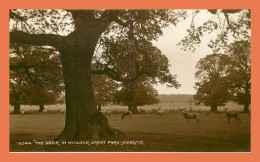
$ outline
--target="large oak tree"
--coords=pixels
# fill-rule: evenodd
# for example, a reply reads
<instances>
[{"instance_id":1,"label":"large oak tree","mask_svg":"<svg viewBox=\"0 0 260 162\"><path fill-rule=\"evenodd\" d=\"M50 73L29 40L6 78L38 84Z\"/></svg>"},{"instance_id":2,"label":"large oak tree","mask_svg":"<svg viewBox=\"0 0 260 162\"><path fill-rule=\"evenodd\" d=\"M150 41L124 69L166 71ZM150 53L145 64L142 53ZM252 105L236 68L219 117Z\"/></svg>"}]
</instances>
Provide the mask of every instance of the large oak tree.
<instances>
[{"instance_id":1,"label":"large oak tree","mask_svg":"<svg viewBox=\"0 0 260 162\"><path fill-rule=\"evenodd\" d=\"M215 112L217 112L217 107L220 106L224 106L225 104L230 98L229 88L226 79L227 73L228 75L228 69L232 66L228 63L230 63L230 58L228 55L224 54L211 54L213 55L208 55L204 58L200 59L196 66L196 71L195 75L196 79L195 88L197 91L195 95L194 96L195 103L198 104L204 103L206 106L210 106L211 107L210 111Z\"/></svg>"}]
</instances>

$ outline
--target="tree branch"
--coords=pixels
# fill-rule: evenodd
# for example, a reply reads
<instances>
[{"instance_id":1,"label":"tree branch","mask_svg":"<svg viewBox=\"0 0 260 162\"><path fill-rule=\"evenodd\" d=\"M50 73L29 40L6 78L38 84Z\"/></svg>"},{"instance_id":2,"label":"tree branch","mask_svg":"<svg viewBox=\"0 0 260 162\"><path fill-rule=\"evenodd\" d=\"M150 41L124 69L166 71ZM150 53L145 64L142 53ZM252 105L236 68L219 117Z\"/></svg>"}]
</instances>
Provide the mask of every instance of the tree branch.
<instances>
[{"instance_id":1,"label":"tree branch","mask_svg":"<svg viewBox=\"0 0 260 162\"><path fill-rule=\"evenodd\" d=\"M222 11L223 13L232 14L242 11L242 9L223 9Z\"/></svg>"},{"instance_id":2,"label":"tree branch","mask_svg":"<svg viewBox=\"0 0 260 162\"><path fill-rule=\"evenodd\" d=\"M55 47L57 47L57 45L61 43L61 41L65 37L52 34L29 34L24 32L18 31L13 31L15 32L10 32L10 43L22 43L37 46L42 46L47 45Z\"/></svg>"},{"instance_id":3,"label":"tree branch","mask_svg":"<svg viewBox=\"0 0 260 162\"><path fill-rule=\"evenodd\" d=\"M222 11L226 19L226 21L228 25L233 33L233 37L236 38L237 38L235 35L236 34L238 34L238 38L239 36L239 33L237 32L235 28L230 22L228 14L234 14L239 12L243 10L241 9L223 9L222 8L221 13ZM209 12L213 14L217 14L217 9L212 9L214 10L208 10Z\"/></svg>"},{"instance_id":4,"label":"tree branch","mask_svg":"<svg viewBox=\"0 0 260 162\"><path fill-rule=\"evenodd\" d=\"M20 63L16 65L10 65L10 70L23 69L24 69L25 73L26 74L28 79L32 82L31 83L35 84L39 84L39 82L38 82L32 78L32 77L29 71L29 67L28 67L24 64L22 63Z\"/></svg>"},{"instance_id":5,"label":"tree branch","mask_svg":"<svg viewBox=\"0 0 260 162\"><path fill-rule=\"evenodd\" d=\"M227 13L233 14L241 11L243 9L222 9L223 14L224 13L226 13L229 14ZM217 13L217 9L208 9L208 11L212 14L216 14Z\"/></svg>"},{"instance_id":6,"label":"tree branch","mask_svg":"<svg viewBox=\"0 0 260 162\"><path fill-rule=\"evenodd\" d=\"M103 70L93 70L92 69L91 74L96 75L98 75L103 74L108 76L114 80L116 81L123 82L127 81L129 80L120 78L120 75L115 71L107 67Z\"/></svg>"},{"instance_id":7,"label":"tree branch","mask_svg":"<svg viewBox=\"0 0 260 162\"><path fill-rule=\"evenodd\" d=\"M124 27L129 27L130 23L130 20L129 20L125 22L124 22L117 18L116 17L113 21L120 25Z\"/></svg>"},{"instance_id":8,"label":"tree branch","mask_svg":"<svg viewBox=\"0 0 260 162\"><path fill-rule=\"evenodd\" d=\"M120 25L124 27L129 27L130 23L130 20L129 20L125 22L124 22L118 18L118 12L119 14L118 10L106 10L99 19L99 21L102 21L100 22L105 21L111 22L113 21Z\"/></svg>"},{"instance_id":9,"label":"tree branch","mask_svg":"<svg viewBox=\"0 0 260 162\"><path fill-rule=\"evenodd\" d=\"M27 23L26 19L15 13L11 10L9 11L9 15L11 19L15 19L16 18L17 19L26 25L25 30L28 31L28 30L26 27L30 28L29 29L30 31L31 29L31 28L29 24Z\"/></svg>"},{"instance_id":10,"label":"tree branch","mask_svg":"<svg viewBox=\"0 0 260 162\"><path fill-rule=\"evenodd\" d=\"M119 73L115 71L115 70L108 67L104 67L106 68L103 70L93 70L92 69L91 74L95 75L102 74L106 75L113 79L113 80L125 83L128 83L129 82L129 78L121 78ZM140 77L146 74L146 75L150 75L148 73L143 71L141 72L138 71L138 69L136 69L136 74L132 79L131 77L130 82L133 82Z\"/></svg>"}]
</instances>

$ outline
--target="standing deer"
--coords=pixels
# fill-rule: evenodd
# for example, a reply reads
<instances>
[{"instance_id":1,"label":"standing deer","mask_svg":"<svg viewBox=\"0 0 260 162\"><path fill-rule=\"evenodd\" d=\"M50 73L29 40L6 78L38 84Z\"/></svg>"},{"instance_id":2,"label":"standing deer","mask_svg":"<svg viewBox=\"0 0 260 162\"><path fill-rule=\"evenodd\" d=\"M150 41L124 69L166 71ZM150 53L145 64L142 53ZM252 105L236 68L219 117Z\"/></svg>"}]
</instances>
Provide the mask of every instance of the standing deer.
<instances>
[{"instance_id":1,"label":"standing deer","mask_svg":"<svg viewBox=\"0 0 260 162\"><path fill-rule=\"evenodd\" d=\"M129 116L130 120L131 118L131 116L132 112L130 111L126 111L128 112L124 112L121 117L122 119L123 120L125 116Z\"/></svg>"},{"instance_id":2,"label":"standing deer","mask_svg":"<svg viewBox=\"0 0 260 162\"><path fill-rule=\"evenodd\" d=\"M56 111L56 116L60 116L58 115L63 114L65 113L65 110L62 110L60 109Z\"/></svg>"},{"instance_id":3,"label":"standing deer","mask_svg":"<svg viewBox=\"0 0 260 162\"><path fill-rule=\"evenodd\" d=\"M237 113L232 113L228 111L228 108L224 108L225 112L226 115L228 119L228 123L230 123L230 119L233 118L237 119L236 120L236 124L238 119L240 123L241 122L239 116L238 118L239 114Z\"/></svg>"},{"instance_id":4,"label":"standing deer","mask_svg":"<svg viewBox=\"0 0 260 162\"><path fill-rule=\"evenodd\" d=\"M189 122L190 119L194 119L198 124L199 122L199 118L198 120L199 114L197 113L190 113L184 112L186 111L184 110L188 108L178 108L179 109L177 110L182 112L182 114L186 120L186 125L188 121Z\"/></svg>"},{"instance_id":5,"label":"standing deer","mask_svg":"<svg viewBox=\"0 0 260 162\"><path fill-rule=\"evenodd\" d=\"M47 109L45 107L42 111L42 114L45 115L47 114Z\"/></svg>"}]
</instances>

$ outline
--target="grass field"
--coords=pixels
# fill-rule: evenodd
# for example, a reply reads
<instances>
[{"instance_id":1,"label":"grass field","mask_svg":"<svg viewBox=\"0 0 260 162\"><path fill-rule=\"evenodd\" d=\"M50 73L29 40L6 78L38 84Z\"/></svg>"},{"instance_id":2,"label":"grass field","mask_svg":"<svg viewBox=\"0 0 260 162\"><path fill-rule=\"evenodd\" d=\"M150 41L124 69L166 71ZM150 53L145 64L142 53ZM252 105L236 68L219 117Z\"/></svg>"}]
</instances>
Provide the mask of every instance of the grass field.
<instances>
[{"instance_id":1,"label":"grass field","mask_svg":"<svg viewBox=\"0 0 260 162\"><path fill-rule=\"evenodd\" d=\"M63 130L65 119L64 115L57 116L54 114L49 114L45 115L32 113L21 115L10 115L10 152L60 152L66 151L75 152L93 152L91 151L100 152L250 152L250 114L239 114L242 122L236 124L232 119L229 125L227 119L224 113L211 114L206 117L205 112L200 112L200 121L199 125L192 120L187 125L180 112L166 113L166 117L163 118L154 114L132 114L132 121L127 118L121 121L120 114L112 114L112 117L108 119L111 126L124 132L126 136L120 136L107 139L89 140L89 145L84 144L48 145L45 142L43 145L35 144L32 140L43 141L52 141ZM32 142L32 145L20 145L25 143L20 143L22 142ZM132 143L123 144L123 141L132 141ZM112 144L112 141L118 141L118 145ZM106 143L101 144L101 140ZM135 140L138 144L133 144Z\"/></svg>"}]
</instances>

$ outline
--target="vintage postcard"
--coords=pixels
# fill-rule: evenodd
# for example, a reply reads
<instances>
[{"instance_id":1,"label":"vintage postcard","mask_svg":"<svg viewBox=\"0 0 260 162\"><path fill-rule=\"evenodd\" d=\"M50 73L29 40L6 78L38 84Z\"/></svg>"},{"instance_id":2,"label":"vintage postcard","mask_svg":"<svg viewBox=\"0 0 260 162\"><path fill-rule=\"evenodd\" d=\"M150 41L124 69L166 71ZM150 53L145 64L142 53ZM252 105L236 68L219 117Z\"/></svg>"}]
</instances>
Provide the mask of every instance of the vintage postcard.
<instances>
[{"instance_id":1,"label":"vintage postcard","mask_svg":"<svg viewBox=\"0 0 260 162\"><path fill-rule=\"evenodd\" d=\"M251 66L254 62L254 54L251 50L251 46L255 47L253 25L256 21L252 4L248 6L241 5L234 7L196 5L187 7L183 4L178 7L161 5L161 7L128 7L124 5L115 7L93 4L87 7L58 5L39 7L33 5L29 8L22 5L11 5L5 1L6 6L4 11L8 18L9 31L4 31L9 40L4 40L7 47L5 52L9 52L8 62L8 105L8 151L10 156L14 153L133 153L149 154L166 153L171 157L182 159L179 153L194 153L209 156L216 153L244 154L244 158L251 156L252 161L256 159L253 149L257 147L254 143L254 117L253 94Z\"/></svg>"}]
</instances>

